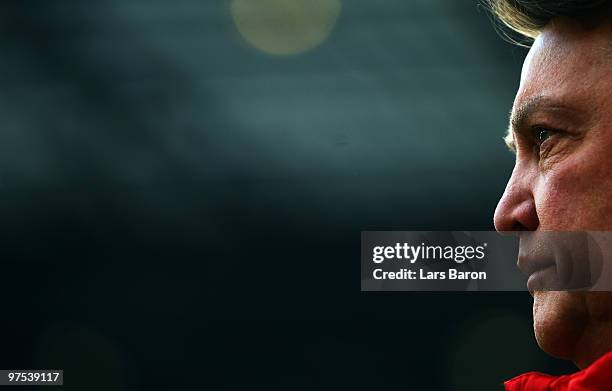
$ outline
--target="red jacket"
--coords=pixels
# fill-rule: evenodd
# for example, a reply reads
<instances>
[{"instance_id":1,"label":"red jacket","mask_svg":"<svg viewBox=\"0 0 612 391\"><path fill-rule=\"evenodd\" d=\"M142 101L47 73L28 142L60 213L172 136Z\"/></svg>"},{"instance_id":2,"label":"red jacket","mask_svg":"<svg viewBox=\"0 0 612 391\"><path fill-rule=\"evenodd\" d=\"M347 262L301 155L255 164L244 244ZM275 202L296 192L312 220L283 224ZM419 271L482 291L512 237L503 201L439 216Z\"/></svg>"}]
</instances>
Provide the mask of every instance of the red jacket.
<instances>
[{"instance_id":1,"label":"red jacket","mask_svg":"<svg viewBox=\"0 0 612 391\"><path fill-rule=\"evenodd\" d=\"M609 352L594 362L586 368L570 375L556 376L552 376L536 372L530 372L516 377L504 383L506 391L612 391L612 352Z\"/></svg>"}]
</instances>

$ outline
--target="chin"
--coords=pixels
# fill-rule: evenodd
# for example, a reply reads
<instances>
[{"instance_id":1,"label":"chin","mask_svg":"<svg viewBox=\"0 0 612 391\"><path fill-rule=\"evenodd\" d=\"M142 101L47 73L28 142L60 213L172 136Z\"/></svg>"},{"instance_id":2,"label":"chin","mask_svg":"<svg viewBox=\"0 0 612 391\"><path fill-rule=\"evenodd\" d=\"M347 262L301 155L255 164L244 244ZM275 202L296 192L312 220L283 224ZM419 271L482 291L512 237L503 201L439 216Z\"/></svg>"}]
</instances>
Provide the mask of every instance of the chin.
<instances>
[{"instance_id":1,"label":"chin","mask_svg":"<svg viewBox=\"0 0 612 391\"><path fill-rule=\"evenodd\" d=\"M587 324L588 312L584 298L584 292L544 291L538 291L533 294L534 300L533 309L534 329L537 342L541 349L550 355L559 358L571 360L576 362L576 349L582 338Z\"/></svg>"}]
</instances>

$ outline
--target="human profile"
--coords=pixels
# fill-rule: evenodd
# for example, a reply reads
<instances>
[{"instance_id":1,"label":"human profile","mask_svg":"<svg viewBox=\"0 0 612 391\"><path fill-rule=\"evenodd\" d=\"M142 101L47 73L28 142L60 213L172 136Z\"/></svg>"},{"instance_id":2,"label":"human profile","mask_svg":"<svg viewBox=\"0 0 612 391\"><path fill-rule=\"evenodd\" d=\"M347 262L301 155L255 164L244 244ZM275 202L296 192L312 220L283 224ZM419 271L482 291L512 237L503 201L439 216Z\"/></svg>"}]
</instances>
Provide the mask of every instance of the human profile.
<instances>
[{"instance_id":1,"label":"human profile","mask_svg":"<svg viewBox=\"0 0 612 391\"><path fill-rule=\"evenodd\" d=\"M516 155L514 169L496 209L494 219L496 230L506 232L547 232L612 231L612 2L597 0L486 0L486 4L499 22L526 39L519 42L530 47L522 68L520 83L512 108L506 142ZM526 374L506 382L506 390L612 390L612 292L569 290L534 290L533 315L535 336L540 347L552 356L573 361L580 370L576 373L558 378L536 373Z\"/></svg>"}]
</instances>

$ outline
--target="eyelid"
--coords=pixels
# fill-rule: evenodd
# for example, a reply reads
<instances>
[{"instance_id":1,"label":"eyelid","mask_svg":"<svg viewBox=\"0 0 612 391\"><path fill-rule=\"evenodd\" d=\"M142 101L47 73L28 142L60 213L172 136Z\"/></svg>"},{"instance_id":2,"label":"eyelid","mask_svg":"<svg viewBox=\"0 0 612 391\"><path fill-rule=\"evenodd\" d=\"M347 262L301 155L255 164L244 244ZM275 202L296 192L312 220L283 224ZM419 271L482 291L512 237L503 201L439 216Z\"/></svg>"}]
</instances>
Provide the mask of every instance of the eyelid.
<instances>
[{"instance_id":1,"label":"eyelid","mask_svg":"<svg viewBox=\"0 0 612 391\"><path fill-rule=\"evenodd\" d=\"M506 146L515 154L517 154L519 149L527 148L533 151L534 147L537 154L541 147L550 137L543 142L538 142L536 135L536 131L544 129L551 132L551 137L563 132L563 130L549 126L538 124L537 125L527 126L518 128L510 129L504 139Z\"/></svg>"},{"instance_id":2,"label":"eyelid","mask_svg":"<svg viewBox=\"0 0 612 391\"><path fill-rule=\"evenodd\" d=\"M530 144L539 148L543 143L539 143L536 138L536 131L544 129L551 133L551 137L563 133L568 133L560 128L540 123L534 124L534 125L515 128L512 127L508 129L508 132L504 138L504 141L506 145L515 155L521 144L526 143L525 145Z\"/></svg>"},{"instance_id":3,"label":"eyelid","mask_svg":"<svg viewBox=\"0 0 612 391\"><path fill-rule=\"evenodd\" d=\"M532 128L531 132L533 140L536 145L540 145L546 141L547 140L540 142L537 137L539 132L543 130L545 130L549 132L551 137L556 134L562 132L558 130L551 127L537 125L533 127Z\"/></svg>"},{"instance_id":4,"label":"eyelid","mask_svg":"<svg viewBox=\"0 0 612 391\"><path fill-rule=\"evenodd\" d=\"M531 126L528 131L530 137L531 136L534 141L538 131L545 130L549 132L550 132L551 136L563 133L566 133L566 131L557 127L541 124L538 124Z\"/></svg>"}]
</instances>

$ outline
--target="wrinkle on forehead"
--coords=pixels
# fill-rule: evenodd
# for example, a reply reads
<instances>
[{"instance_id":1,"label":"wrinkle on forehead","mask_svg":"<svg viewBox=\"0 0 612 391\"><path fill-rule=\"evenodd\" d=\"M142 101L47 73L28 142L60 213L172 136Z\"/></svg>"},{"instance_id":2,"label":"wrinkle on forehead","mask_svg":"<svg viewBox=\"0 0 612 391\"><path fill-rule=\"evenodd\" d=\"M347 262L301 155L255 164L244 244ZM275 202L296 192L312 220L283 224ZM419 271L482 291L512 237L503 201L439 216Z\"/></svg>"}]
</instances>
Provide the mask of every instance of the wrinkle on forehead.
<instances>
[{"instance_id":1,"label":"wrinkle on forehead","mask_svg":"<svg viewBox=\"0 0 612 391\"><path fill-rule=\"evenodd\" d=\"M612 55L604 55L604 53L612 53L612 23L593 29L582 28L578 23L570 20L558 18L545 27L536 39L525 60L521 75L521 80L514 107L520 107L535 96L542 95L572 100L580 96L582 100L593 99L596 94L612 90Z\"/></svg>"}]
</instances>

